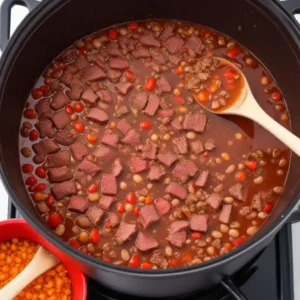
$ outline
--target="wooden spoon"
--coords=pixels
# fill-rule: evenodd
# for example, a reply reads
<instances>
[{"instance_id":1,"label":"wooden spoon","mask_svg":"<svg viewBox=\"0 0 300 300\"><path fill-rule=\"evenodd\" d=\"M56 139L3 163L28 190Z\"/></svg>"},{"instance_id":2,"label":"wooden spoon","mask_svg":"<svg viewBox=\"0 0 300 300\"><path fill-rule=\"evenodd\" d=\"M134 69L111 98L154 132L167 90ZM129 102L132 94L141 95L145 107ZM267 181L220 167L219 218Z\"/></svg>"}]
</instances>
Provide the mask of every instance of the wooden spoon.
<instances>
[{"instance_id":1,"label":"wooden spoon","mask_svg":"<svg viewBox=\"0 0 300 300\"><path fill-rule=\"evenodd\" d=\"M50 269L56 266L59 262L56 257L47 251L44 247L40 246L34 257L31 261L22 272L0 290L0 300L11 300L15 297L30 283L39 276Z\"/></svg>"},{"instance_id":2,"label":"wooden spoon","mask_svg":"<svg viewBox=\"0 0 300 300\"><path fill-rule=\"evenodd\" d=\"M237 115L245 117L252 120L257 123L263 127L279 139L283 143L288 147L296 154L300 157L300 139L288 130L278 123L271 118L259 105L254 97L252 93L248 82L246 78L239 68L229 61L223 58L218 57L214 57L214 59L220 60L222 64L226 64L238 72L244 82L243 88L242 88L239 96L233 104L227 107L222 110L210 110L199 102L203 107L213 113L223 115Z\"/></svg>"}]
</instances>

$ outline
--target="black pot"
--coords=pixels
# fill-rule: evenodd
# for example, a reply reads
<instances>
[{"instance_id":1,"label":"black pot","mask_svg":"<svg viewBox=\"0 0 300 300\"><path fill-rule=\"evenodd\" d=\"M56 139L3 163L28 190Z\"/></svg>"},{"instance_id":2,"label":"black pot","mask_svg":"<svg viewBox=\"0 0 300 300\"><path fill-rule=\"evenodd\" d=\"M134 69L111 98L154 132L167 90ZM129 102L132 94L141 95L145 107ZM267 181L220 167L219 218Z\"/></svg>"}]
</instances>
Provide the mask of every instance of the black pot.
<instances>
[{"instance_id":1,"label":"black pot","mask_svg":"<svg viewBox=\"0 0 300 300\"><path fill-rule=\"evenodd\" d=\"M110 2L95 0L45 0L29 14L15 33L5 49L0 65L0 147L1 175L7 189L19 211L30 224L54 244L75 258L86 274L112 289L129 294L152 297L176 296L211 287L236 271L257 255L262 249L268 245L276 233L289 218L299 202L298 195L300 184L300 159L293 154L288 178L284 193L266 224L260 232L242 246L226 255L193 267L187 267L174 270L135 270L106 263L80 253L63 242L49 230L36 211L24 186L19 163L18 140L19 128L24 102L36 80L53 58L75 40L92 32L119 23L150 18L180 19L205 25L228 35L253 52L265 65L275 77L285 96L289 110L293 132L300 137L299 89L300 67L300 30L292 16L288 14L294 11L293 1L284 2L286 11L274 0L233 0L223 1L219 0L203 1L196 0L176 1L143 0L137 1L129 0L125 1L117 0ZM6 43L8 32L6 25L8 9L12 4L21 2L26 5L36 6L35 0L10 0L3 3L1 19L2 24L2 47Z\"/></svg>"}]
</instances>

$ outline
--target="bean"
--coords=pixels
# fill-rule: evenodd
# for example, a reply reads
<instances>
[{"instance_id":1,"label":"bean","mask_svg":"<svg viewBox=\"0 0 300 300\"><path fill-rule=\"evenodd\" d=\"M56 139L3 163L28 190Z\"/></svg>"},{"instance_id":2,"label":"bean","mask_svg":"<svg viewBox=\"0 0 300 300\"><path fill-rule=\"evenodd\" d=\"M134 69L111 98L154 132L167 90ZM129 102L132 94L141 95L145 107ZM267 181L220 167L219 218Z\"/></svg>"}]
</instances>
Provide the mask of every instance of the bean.
<instances>
[{"instance_id":1,"label":"bean","mask_svg":"<svg viewBox=\"0 0 300 300\"><path fill-rule=\"evenodd\" d=\"M233 172L235 169L235 165L231 164L233 165L231 165L226 169L225 173L229 174Z\"/></svg>"},{"instance_id":2,"label":"bean","mask_svg":"<svg viewBox=\"0 0 300 300\"><path fill-rule=\"evenodd\" d=\"M258 213L258 218L263 219L264 219L269 215L265 212L263 211Z\"/></svg>"},{"instance_id":3,"label":"bean","mask_svg":"<svg viewBox=\"0 0 300 300\"><path fill-rule=\"evenodd\" d=\"M80 233L78 238L81 243L87 243L89 240L89 236L87 232L83 231Z\"/></svg>"},{"instance_id":4,"label":"bean","mask_svg":"<svg viewBox=\"0 0 300 300\"><path fill-rule=\"evenodd\" d=\"M140 196L138 199L139 202L145 202L146 198L145 196Z\"/></svg>"},{"instance_id":5,"label":"bean","mask_svg":"<svg viewBox=\"0 0 300 300\"><path fill-rule=\"evenodd\" d=\"M222 38L221 37L218 41L218 43L221 47L222 46L226 45L226 41Z\"/></svg>"},{"instance_id":6,"label":"bean","mask_svg":"<svg viewBox=\"0 0 300 300\"><path fill-rule=\"evenodd\" d=\"M264 160L262 160L258 163L262 166L264 166L268 163Z\"/></svg>"},{"instance_id":7,"label":"bean","mask_svg":"<svg viewBox=\"0 0 300 300\"><path fill-rule=\"evenodd\" d=\"M217 157L216 159L215 157L215 162L218 164L222 163L222 162L221 158Z\"/></svg>"},{"instance_id":8,"label":"bean","mask_svg":"<svg viewBox=\"0 0 300 300\"><path fill-rule=\"evenodd\" d=\"M207 243L211 243L212 242L212 238L211 237L207 237L206 240Z\"/></svg>"},{"instance_id":9,"label":"bean","mask_svg":"<svg viewBox=\"0 0 300 300\"><path fill-rule=\"evenodd\" d=\"M21 153L24 157L28 157L27 158L31 156L32 152L28 147L24 147L21 149Z\"/></svg>"},{"instance_id":10,"label":"bean","mask_svg":"<svg viewBox=\"0 0 300 300\"><path fill-rule=\"evenodd\" d=\"M256 178L255 177L254 182L256 184L261 184L262 183L264 179L263 176L260 176Z\"/></svg>"},{"instance_id":11,"label":"bean","mask_svg":"<svg viewBox=\"0 0 300 300\"><path fill-rule=\"evenodd\" d=\"M160 32L162 29L160 25L159 24L155 24L152 28L153 31L156 32Z\"/></svg>"},{"instance_id":12,"label":"bean","mask_svg":"<svg viewBox=\"0 0 300 300\"><path fill-rule=\"evenodd\" d=\"M100 198L100 194L98 193L92 193L94 194L90 194L88 198L90 202L95 202L99 200Z\"/></svg>"},{"instance_id":13,"label":"bean","mask_svg":"<svg viewBox=\"0 0 300 300\"><path fill-rule=\"evenodd\" d=\"M230 158L229 154L227 153L222 153L221 155L224 160L229 160Z\"/></svg>"},{"instance_id":14,"label":"bean","mask_svg":"<svg viewBox=\"0 0 300 300\"><path fill-rule=\"evenodd\" d=\"M236 229L230 229L228 233L230 237L234 238L238 238L239 236L239 231Z\"/></svg>"},{"instance_id":15,"label":"bean","mask_svg":"<svg viewBox=\"0 0 300 300\"><path fill-rule=\"evenodd\" d=\"M82 185L78 183L76 183L76 189L79 190L77 191L82 190Z\"/></svg>"},{"instance_id":16,"label":"bean","mask_svg":"<svg viewBox=\"0 0 300 300\"><path fill-rule=\"evenodd\" d=\"M134 182L139 184L143 183L143 178L138 174L134 174L133 177Z\"/></svg>"},{"instance_id":17,"label":"bean","mask_svg":"<svg viewBox=\"0 0 300 300\"><path fill-rule=\"evenodd\" d=\"M221 184L217 185L214 189L214 192L221 192L223 190L224 186L223 184Z\"/></svg>"},{"instance_id":18,"label":"bean","mask_svg":"<svg viewBox=\"0 0 300 300\"><path fill-rule=\"evenodd\" d=\"M152 134L151 136L151 140L154 142L157 142L159 138L160 137L156 134Z\"/></svg>"},{"instance_id":19,"label":"bean","mask_svg":"<svg viewBox=\"0 0 300 300\"><path fill-rule=\"evenodd\" d=\"M230 224L230 228L240 228L240 223L236 221L235 221Z\"/></svg>"},{"instance_id":20,"label":"bean","mask_svg":"<svg viewBox=\"0 0 300 300\"><path fill-rule=\"evenodd\" d=\"M241 171L245 169L245 168L244 164L240 163L238 165L238 170L240 170Z\"/></svg>"},{"instance_id":21,"label":"bean","mask_svg":"<svg viewBox=\"0 0 300 300\"><path fill-rule=\"evenodd\" d=\"M63 224L61 224L57 226L55 230L56 235L61 236L65 233L65 225Z\"/></svg>"},{"instance_id":22,"label":"bean","mask_svg":"<svg viewBox=\"0 0 300 300\"><path fill-rule=\"evenodd\" d=\"M237 133L236 132L235 137L237 140L241 140L243 137L241 133Z\"/></svg>"},{"instance_id":23,"label":"bean","mask_svg":"<svg viewBox=\"0 0 300 300\"><path fill-rule=\"evenodd\" d=\"M192 240L191 242L191 239L187 239L185 243L188 245L191 244Z\"/></svg>"},{"instance_id":24,"label":"bean","mask_svg":"<svg viewBox=\"0 0 300 300\"><path fill-rule=\"evenodd\" d=\"M285 113L281 115L281 120L285 121L288 120L288 115Z\"/></svg>"},{"instance_id":25,"label":"bean","mask_svg":"<svg viewBox=\"0 0 300 300\"><path fill-rule=\"evenodd\" d=\"M175 200L174 198L171 202L171 205L174 207L179 205L180 204L180 200L175 198Z\"/></svg>"},{"instance_id":26,"label":"bean","mask_svg":"<svg viewBox=\"0 0 300 300\"><path fill-rule=\"evenodd\" d=\"M224 202L228 204L232 204L234 201L233 197L226 197L223 199L223 203Z\"/></svg>"},{"instance_id":27,"label":"bean","mask_svg":"<svg viewBox=\"0 0 300 300\"><path fill-rule=\"evenodd\" d=\"M47 199L48 195L48 194L41 192L37 192L35 193L34 193L32 197L34 201L38 202L41 201L45 201Z\"/></svg>"},{"instance_id":28,"label":"bean","mask_svg":"<svg viewBox=\"0 0 300 300\"><path fill-rule=\"evenodd\" d=\"M120 34L124 36L128 34L128 32L127 28L123 27L121 27L120 30Z\"/></svg>"},{"instance_id":29,"label":"bean","mask_svg":"<svg viewBox=\"0 0 300 300\"><path fill-rule=\"evenodd\" d=\"M288 164L286 159L281 159L279 162L279 167L286 167L287 165Z\"/></svg>"},{"instance_id":30,"label":"bean","mask_svg":"<svg viewBox=\"0 0 300 300\"><path fill-rule=\"evenodd\" d=\"M166 179L165 177L164 184L170 184L171 180L171 178L167 177Z\"/></svg>"},{"instance_id":31,"label":"bean","mask_svg":"<svg viewBox=\"0 0 300 300\"><path fill-rule=\"evenodd\" d=\"M277 186L273 188L273 192L279 195L282 194L283 188L284 187L278 186Z\"/></svg>"},{"instance_id":32,"label":"bean","mask_svg":"<svg viewBox=\"0 0 300 300\"><path fill-rule=\"evenodd\" d=\"M76 220L76 224L83 228L86 228L91 226L91 224L88 218L84 216L79 216Z\"/></svg>"},{"instance_id":33,"label":"bean","mask_svg":"<svg viewBox=\"0 0 300 300\"><path fill-rule=\"evenodd\" d=\"M168 256L172 256L173 252L173 250L170 246L166 246L165 250L165 254Z\"/></svg>"},{"instance_id":34,"label":"bean","mask_svg":"<svg viewBox=\"0 0 300 300\"><path fill-rule=\"evenodd\" d=\"M236 46L234 45L236 45L234 41L229 41L227 44L227 48L232 48Z\"/></svg>"},{"instance_id":35,"label":"bean","mask_svg":"<svg viewBox=\"0 0 300 300\"><path fill-rule=\"evenodd\" d=\"M216 239L218 239L222 238L223 234L221 232L217 231L212 231L212 236Z\"/></svg>"},{"instance_id":36,"label":"bean","mask_svg":"<svg viewBox=\"0 0 300 300\"><path fill-rule=\"evenodd\" d=\"M268 83L269 85L271 81L269 77L267 76L263 76L261 79L261 84L264 86L268 85Z\"/></svg>"},{"instance_id":37,"label":"bean","mask_svg":"<svg viewBox=\"0 0 300 300\"><path fill-rule=\"evenodd\" d=\"M207 256L202 260L204 261L208 261L212 259L211 257Z\"/></svg>"},{"instance_id":38,"label":"bean","mask_svg":"<svg viewBox=\"0 0 300 300\"><path fill-rule=\"evenodd\" d=\"M178 108L178 112L183 113L187 113L188 111L187 107L183 106L181 106Z\"/></svg>"},{"instance_id":39,"label":"bean","mask_svg":"<svg viewBox=\"0 0 300 300\"><path fill-rule=\"evenodd\" d=\"M126 202L125 207L126 212L132 212L134 208L134 206L132 205L133 204L127 203Z\"/></svg>"},{"instance_id":40,"label":"bean","mask_svg":"<svg viewBox=\"0 0 300 300\"><path fill-rule=\"evenodd\" d=\"M110 258L117 258L117 252L114 250L113 250L109 252L108 255Z\"/></svg>"},{"instance_id":41,"label":"bean","mask_svg":"<svg viewBox=\"0 0 300 300\"><path fill-rule=\"evenodd\" d=\"M255 226L251 226L253 227L249 227L247 230L247 234L251 236L255 234L257 230L257 227Z\"/></svg>"},{"instance_id":42,"label":"bean","mask_svg":"<svg viewBox=\"0 0 300 300\"><path fill-rule=\"evenodd\" d=\"M152 183L148 183L147 185L147 189L150 190L152 189L153 185Z\"/></svg>"},{"instance_id":43,"label":"bean","mask_svg":"<svg viewBox=\"0 0 300 300\"><path fill-rule=\"evenodd\" d=\"M275 148L272 152L273 159L274 158L276 158L280 156L281 152L280 150Z\"/></svg>"},{"instance_id":44,"label":"bean","mask_svg":"<svg viewBox=\"0 0 300 300\"><path fill-rule=\"evenodd\" d=\"M278 170L276 171L277 175L282 176L284 173L284 171L282 170Z\"/></svg>"},{"instance_id":45,"label":"bean","mask_svg":"<svg viewBox=\"0 0 300 300\"><path fill-rule=\"evenodd\" d=\"M121 253L121 257L123 261L129 261L130 259L130 255L128 251L129 250L123 249L122 249Z\"/></svg>"},{"instance_id":46,"label":"bean","mask_svg":"<svg viewBox=\"0 0 300 300\"><path fill-rule=\"evenodd\" d=\"M166 141L170 140L171 137L170 134L165 134L163 137L164 140Z\"/></svg>"},{"instance_id":47,"label":"bean","mask_svg":"<svg viewBox=\"0 0 300 300\"><path fill-rule=\"evenodd\" d=\"M39 202L41 203L37 203L36 206L36 207L41 214L47 213L49 210L49 208L47 204L43 202Z\"/></svg>"},{"instance_id":48,"label":"bean","mask_svg":"<svg viewBox=\"0 0 300 300\"><path fill-rule=\"evenodd\" d=\"M123 181L121 181L120 184L120 189L122 190L126 190L127 188L127 183Z\"/></svg>"},{"instance_id":49,"label":"bean","mask_svg":"<svg viewBox=\"0 0 300 300\"><path fill-rule=\"evenodd\" d=\"M254 62L254 61L251 57L247 57L245 61L247 65L251 66Z\"/></svg>"},{"instance_id":50,"label":"bean","mask_svg":"<svg viewBox=\"0 0 300 300\"><path fill-rule=\"evenodd\" d=\"M214 255L215 251L215 248L211 246L206 249L206 250L209 255Z\"/></svg>"},{"instance_id":51,"label":"bean","mask_svg":"<svg viewBox=\"0 0 300 300\"><path fill-rule=\"evenodd\" d=\"M89 243L87 246L87 248L88 252L93 253L95 252L95 248L93 244Z\"/></svg>"},{"instance_id":52,"label":"bean","mask_svg":"<svg viewBox=\"0 0 300 300\"><path fill-rule=\"evenodd\" d=\"M176 88L176 90L175 88L173 92L175 96L179 96L181 94L180 90Z\"/></svg>"},{"instance_id":53,"label":"bean","mask_svg":"<svg viewBox=\"0 0 300 300\"><path fill-rule=\"evenodd\" d=\"M97 38L96 37L93 41L93 46L97 49L101 48L102 44L101 40Z\"/></svg>"},{"instance_id":54,"label":"bean","mask_svg":"<svg viewBox=\"0 0 300 300\"><path fill-rule=\"evenodd\" d=\"M186 135L187 139L194 139L196 136L197 135L193 132L188 132Z\"/></svg>"},{"instance_id":55,"label":"bean","mask_svg":"<svg viewBox=\"0 0 300 300\"><path fill-rule=\"evenodd\" d=\"M221 224L220 227L221 232L226 233L229 231L229 226L224 224Z\"/></svg>"}]
</instances>

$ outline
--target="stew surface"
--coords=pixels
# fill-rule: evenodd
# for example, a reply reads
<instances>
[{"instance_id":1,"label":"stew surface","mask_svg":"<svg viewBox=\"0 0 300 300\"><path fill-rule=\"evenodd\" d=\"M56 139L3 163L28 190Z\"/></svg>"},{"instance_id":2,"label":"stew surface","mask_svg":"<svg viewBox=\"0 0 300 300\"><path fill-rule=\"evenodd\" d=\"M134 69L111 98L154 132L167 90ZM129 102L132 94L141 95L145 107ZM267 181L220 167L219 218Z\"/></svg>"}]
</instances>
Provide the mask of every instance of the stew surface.
<instances>
[{"instance_id":1,"label":"stew surface","mask_svg":"<svg viewBox=\"0 0 300 300\"><path fill-rule=\"evenodd\" d=\"M25 184L36 208L52 230L65 241L82 252L114 264L145 269L171 268L197 264L227 253L254 235L264 222L279 198L286 178L290 153L278 140L252 121L237 117L222 117L203 110L198 101L212 109L222 109L238 96L243 83L236 72L212 57L224 57L235 63L246 76L258 102L269 115L288 128L289 122L285 104L279 89L268 72L255 57L235 41L213 30L193 24L176 21L155 21L121 24L83 38L59 55L40 77L27 100L21 122L19 145L21 166Z\"/></svg>"}]
</instances>

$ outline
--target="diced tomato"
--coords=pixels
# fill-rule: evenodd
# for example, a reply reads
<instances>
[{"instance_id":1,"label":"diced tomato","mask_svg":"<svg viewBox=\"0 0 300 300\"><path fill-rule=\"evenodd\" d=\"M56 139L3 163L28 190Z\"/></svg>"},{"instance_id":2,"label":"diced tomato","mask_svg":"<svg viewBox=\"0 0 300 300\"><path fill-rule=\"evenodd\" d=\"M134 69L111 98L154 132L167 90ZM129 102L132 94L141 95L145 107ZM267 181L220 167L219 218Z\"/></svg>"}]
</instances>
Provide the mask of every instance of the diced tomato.
<instances>
[{"instance_id":1,"label":"diced tomato","mask_svg":"<svg viewBox=\"0 0 300 300\"><path fill-rule=\"evenodd\" d=\"M51 213L49 216L48 223L50 227L55 228L59 225L63 223L63 220L60 214L56 213Z\"/></svg>"},{"instance_id":2,"label":"diced tomato","mask_svg":"<svg viewBox=\"0 0 300 300\"><path fill-rule=\"evenodd\" d=\"M148 195L145 200L145 204L148 205L152 204L153 200L152 202L152 197L149 195Z\"/></svg>"},{"instance_id":3,"label":"diced tomato","mask_svg":"<svg viewBox=\"0 0 300 300\"><path fill-rule=\"evenodd\" d=\"M33 170L33 165L29 164L23 164L22 167L22 172L25 173L31 173Z\"/></svg>"},{"instance_id":4,"label":"diced tomato","mask_svg":"<svg viewBox=\"0 0 300 300\"><path fill-rule=\"evenodd\" d=\"M102 257L103 261L110 263L111 261L112 260L108 257L106 256L104 256Z\"/></svg>"},{"instance_id":5,"label":"diced tomato","mask_svg":"<svg viewBox=\"0 0 300 300\"><path fill-rule=\"evenodd\" d=\"M106 222L105 227L108 228L112 228L110 220L108 219Z\"/></svg>"},{"instance_id":6,"label":"diced tomato","mask_svg":"<svg viewBox=\"0 0 300 300\"><path fill-rule=\"evenodd\" d=\"M185 103L185 100L183 96L175 96L173 97L173 101L176 105L177 104L181 105Z\"/></svg>"},{"instance_id":7,"label":"diced tomato","mask_svg":"<svg viewBox=\"0 0 300 300\"><path fill-rule=\"evenodd\" d=\"M50 74L53 79L57 79L58 78L62 75L63 71L61 69L57 69L55 70Z\"/></svg>"},{"instance_id":8,"label":"diced tomato","mask_svg":"<svg viewBox=\"0 0 300 300\"><path fill-rule=\"evenodd\" d=\"M34 191L37 192L43 192L47 187L48 186L44 183L39 183L41 184L37 184L34 188Z\"/></svg>"},{"instance_id":9,"label":"diced tomato","mask_svg":"<svg viewBox=\"0 0 300 300\"><path fill-rule=\"evenodd\" d=\"M98 136L94 134L90 134L90 133L86 135L86 140L91 143L93 143L97 142L98 138Z\"/></svg>"},{"instance_id":10,"label":"diced tomato","mask_svg":"<svg viewBox=\"0 0 300 300\"><path fill-rule=\"evenodd\" d=\"M175 71L176 74L180 75L184 73L184 70L182 66L178 66Z\"/></svg>"},{"instance_id":11,"label":"diced tomato","mask_svg":"<svg viewBox=\"0 0 300 300\"><path fill-rule=\"evenodd\" d=\"M79 49L79 54L82 55L86 55L87 53L87 49L84 47L80 48Z\"/></svg>"},{"instance_id":12,"label":"diced tomato","mask_svg":"<svg viewBox=\"0 0 300 300\"><path fill-rule=\"evenodd\" d=\"M128 28L131 30L134 30L138 28L138 24L135 22L130 23L128 24Z\"/></svg>"},{"instance_id":13,"label":"diced tomato","mask_svg":"<svg viewBox=\"0 0 300 300\"><path fill-rule=\"evenodd\" d=\"M43 178L47 177L46 176L46 172L45 169L41 166L40 166L36 168L35 173L38 177Z\"/></svg>"},{"instance_id":14,"label":"diced tomato","mask_svg":"<svg viewBox=\"0 0 300 300\"><path fill-rule=\"evenodd\" d=\"M245 166L250 170L253 171L257 169L257 162L255 161L249 161L245 162Z\"/></svg>"},{"instance_id":15,"label":"diced tomato","mask_svg":"<svg viewBox=\"0 0 300 300\"><path fill-rule=\"evenodd\" d=\"M246 175L244 171L239 171L236 175L236 177L235 177L237 181L244 181L246 177Z\"/></svg>"},{"instance_id":16,"label":"diced tomato","mask_svg":"<svg viewBox=\"0 0 300 300\"><path fill-rule=\"evenodd\" d=\"M272 95L273 102L274 101L280 101L281 99L281 93L277 92L274 92Z\"/></svg>"},{"instance_id":17,"label":"diced tomato","mask_svg":"<svg viewBox=\"0 0 300 300\"><path fill-rule=\"evenodd\" d=\"M230 79L234 79L237 74L236 71L230 68L226 69L226 70L224 74L225 79L229 80Z\"/></svg>"},{"instance_id":18,"label":"diced tomato","mask_svg":"<svg viewBox=\"0 0 300 300\"><path fill-rule=\"evenodd\" d=\"M193 232L191 235L193 239L200 239L202 237L201 233L197 232Z\"/></svg>"},{"instance_id":19,"label":"diced tomato","mask_svg":"<svg viewBox=\"0 0 300 300\"><path fill-rule=\"evenodd\" d=\"M145 262L141 264L141 269L152 269L152 264L148 262Z\"/></svg>"},{"instance_id":20,"label":"diced tomato","mask_svg":"<svg viewBox=\"0 0 300 300\"><path fill-rule=\"evenodd\" d=\"M84 105L80 102L78 102L74 104L73 107L74 111L80 113L78 112L82 112L84 108Z\"/></svg>"},{"instance_id":21,"label":"diced tomato","mask_svg":"<svg viewBox=\"0 0 300 300\"><path fill-rule=\"evenodd\" d=\"M49 206L53 206L55 202L54 196L50 194L50 196L49 194L46 200L46 204Z\"/></svg>"},{"instance_id":22,"label":"diced tomato","mask_svg":"<svg viewBox=\"0 0 300 300\"><path fill-rule=\"evenodd\" d=\"M73 239L71 240L69 240L69 245L76 249L79 249L80 248L80 244L77 240Z\"/></svg>"},{"instance_id":23,"label":"diced tomato","mask_svg":"<svg viewBox=\"0 0 300 300\"><path fill-rule=\"evenodd\" d=\"M226 249L230 251L232 249L232 245L229 243L225 243L224 246Z\"/></svg>"},{"instance_id":24,"label":"diced tomato","mask_svg":"<svg viewBox=\"0 0 300 300\"><path fill-rule=\"evenodd\" d=\"M73 109L71 105L66 105L65 108L65 112L66 110L67 114L71 114L69 115L73 114Z\"/></svg>"},{"instance_id":25,"label":"diced tomato","mask_svg":"<svg viewBox=\"0 0 300 300\"><path fill-rule=\"evenodd\" d=\"M63 62L58 62L58 65L60 69L64 69L65 67L65 63Z\"/></svg>"},{"instance_id":26,"label":"diced tomato","mask_svg":"<svg viewBox=\"0 0 300 300\"><path fill-rule=\"evenodd\" d=\"M191 261L192 259L193 258L191 253L189 252L185 252L182 254L181 261L186 263Z\"/></svg>"},{"instance_id":27,"label":"diced tomato","mask_svg":"<svg viewBox=\"0 0 300 300\"><path fill-rule=\"evenodd\" d=\"M234 83L228 82L226 84L226 88L229 90L233 90L235 87Z\"/></svg>"},{"instance_id":28,"label":"diced tomato","mask_svg":"<svg viewBox=\"0 0 300 300\"><path fill-rule=\"evenodd\" d=\"M119 203L117 207L117 212L121 214L125 212L125 207L124 203Z\"/></svg>"},{"instance_id":29,"label":"diced tomato","mask_svg":"<svg viewBox=\"0 0 300 300\"><path fill-rule=\"evenodd\" d=\"M195 96L198 102L199 101L200 103L204 103L208 100L209 96L208 92L206 91L200 91L200 92L195 95Z\"/></svg>"},{"instance_id":30,"label":"diced tomato","mask_svg":"<svg viewBox=\"0 0 300 300\"><path fill-rule=\"evenodd\" d=\"M150 121L142 121L140 124L140 128L142 129L149 130L152 128L152 125Z\"/></svg>"},{"instance_id":31,"label":"diced tomato","mask_svg":"<svg viewBox=\"0 0 300 300\"><path fill-rule=\"evenodd\" d=\"M208 152L204 152L203 155L203 157L208 158L206 157L210 157L209 156Z\"/></svg>"},{"instance_id":32,"label":"diced tomato","mask_svg":"<svg viewBox=\"0 0 300 300\"><path fill-rule=\"evenodd\" d=\"M246 238L242 236L238 238L234 240L233 239L233 244L235 247L239 246L244 243L246 239L244 239Z\"/></svg>"},{"instance_id":33,"label":"diced tomato","mask_svg":"<svg viewBox=\"0 0 300 300\"><path fill-rule=\"evenodd\" d=\"M128 266L134 268L138 268L140 265L140 259L138 255L136 254L134 254L130 260L128 264Z\"/></svg>"},{"instance_id":34,"label":"diced tomato","mask_svg":"<svg viewBox=\"0 0 300 300\"><path fill-rule=\"evenodd\" d=\"M263 209L264 212L268 213L272 210L273 206L271 203L267 203L267 205L266 203Z\"/></svg>"},{"instance_id":35,"label":"diced tomato","mask_svg":"<svg viewBox=\"0 0 300 300\"><path fill-rule=\"evenodd\" d=\"M94 184L90 185L88 189L88 193L94 193L98 190L99 186L98 184Z\"/></svg>"},{"instance_id":36,"label":"diced tomato","mask_svg":"<svg viewBox=\"0 0 300 300\"><path fill-rule=\"evenodd\" d=\"M146 82L145 86L144 86L147 91L152 91L156 86L156 79L153 77L149 77L151 78L148 78L147 77Z\"/></svg>"},{"instance_id":37,"label":"diced tomato","mask_svg":"<svg viewBox=\"0 0 300 300\"><path fill-rule=\"evenodd\" d=\"M126 77L129 82L134 82L136 78L136 75L130 70L126 70L124 73Z\"/></svg>"},{"instance_id":38,"label":"diced tomato","mask_svg":"<svg viewBox=\"0 0 300 300\"><path fill-rule=\"evenodd\" d=\"M135 207L133 211L134 215L138 217L139 215L140 209L137 207Z\"/></svg>"},{"instance_id":39,"label":"diced tomato","mask_svg":"<svg viewBox=\"0 0 300 300\"><path fill-rule=\"evenodd\" d=\"M32 89L31 93L32 97L36 100L41 98L43 96L43 92L38 88L33 88L35 89Z\"/></svg>"},{"instance_id":40,"label":"diced tomato","mask_svg":"<svg viewBox=\"0 0 300 300\"><path fill-rule=\"evenodd\" d=\"M113 29L109 29L108 33L108 37L112 40L117 40L119 35L118 31L117 30L112 28Z\"/></svg>"},{"instance_id":41,"label":"diced tomato","mask_svg":"<svg viewBox=\"0 0 300 300\"><path fill-rule=\"evenodd\" d=\"M83 133L84 131L84 123L78 120L74 122L73 125L76 131L80 133Z\"/></svg>"},{"instance_id":42,"label":"diced tomato","mask_svg":"<svg viewBox=\"0 0 300 300\"><path fill-rule=\"evenodd\" d=\"M31 108L25 110L23 115L24 115L25 118L30 119L35 119L37 117L36 113L34 109L29 109Z\"/></svg>"},{"instance_id":43,"label":"diced tomato","mask_svg":"<svg viewBox=\"0 0 300 300\"><path fill-rule=\"evenodd\" d=\"M90 238L93 244L94 243L98 243L100 240L100 235L99 230L95 229L92 229L90 234Z\"/></svg>"},{"instance_id":44,"label":"diced tomato","mask_svg":"<svg viewBox=\"0 0 300 300\"><path fill-rule=\"evenodd\" d=\"M37 179L33 176L28 177L25 181L25 184L31 186L36 184L37 183Z\"/></svg>"},{"instance_id":45,"label":"diced tomato","mask_svg":"<svg viewBox=\"0 0 300 300\"><path fill-rule=\"evenodd\" d=\"M50 89L49 86L45 85L43 85L40 87L40 91L44 94L42 95L47 95L47 91L48 93Z\"/></svg>"},{"instance_id":46,"label":"diced tomato","mask_svg":"<svg viewBox=\"0 0 300 300\"><path fill-rule=\"evenodd\" d=\"M31 130L29 133L29 137L30 141L34 141L38 139L39 135L37 130Z\"/></svg>"},{"instance_id":47,"label":"diced tomato","mask_svg":"<svg viewBox=\"0 0 300 300\"><path fill-rule=\"evenodd\" d=\"M134 205L135 203L136 205L136 197L134 193L133 192L129 192L131 193L128 193L125 199L126 202Z\"/></svg>"},{"instance_id":48,"label":"diced tomato","mask_svg":"<svg viewBox=\"0 0 300 300\"><path fill-rule=\"evenodd\" d=\"M178 259L174 258L172 258L172 260L171 258L169 262L171 266L176 267L180 264L179 263Z\"/></svg>"},{"instance_id":49,"label":"diced tomato","mask_svg":"<svg viewBox=\"0 0 300 300\"><path fill-rule=\"evenodd\" d=\"M44 82L46 85L50 85L50 84L52 80L49 76L47 76L44 78Z\"/></svg>"},{"instance_id":50,"label":"diced tomato","mask_svg":"<svg viewBox=\"0 0 300 300\"><path fill-rule=\"evenodd\" d=\"M241 52L239 48L231 48L233 49L229 49L227 52L227 56L231 58L233 58L239 55Z\"/></svg>"}]
</instances>

